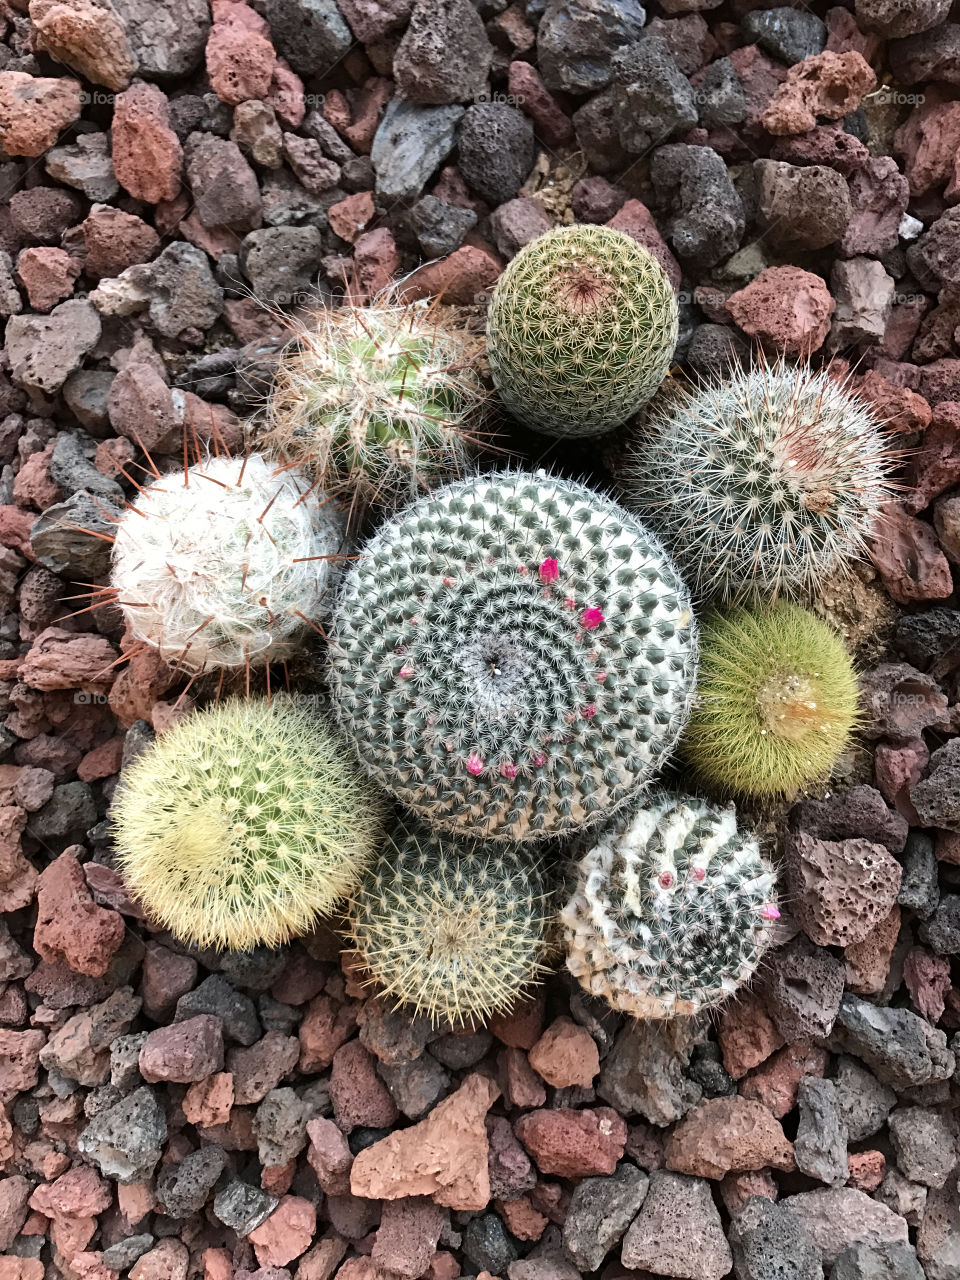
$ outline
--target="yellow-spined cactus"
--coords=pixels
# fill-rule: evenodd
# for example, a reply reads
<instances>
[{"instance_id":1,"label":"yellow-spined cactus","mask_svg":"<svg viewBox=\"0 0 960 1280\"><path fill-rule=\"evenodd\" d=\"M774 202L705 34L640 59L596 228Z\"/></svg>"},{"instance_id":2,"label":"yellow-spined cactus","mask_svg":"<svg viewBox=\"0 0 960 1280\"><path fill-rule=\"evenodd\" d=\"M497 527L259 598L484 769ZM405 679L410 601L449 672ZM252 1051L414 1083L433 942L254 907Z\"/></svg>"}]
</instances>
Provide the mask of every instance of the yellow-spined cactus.
<instances>
[{"instance_id":1,"label":"yellow-spined cactus","mask_svg":"<svg viewBox=\"0 0 960 1280\"><path fill-rule=\"evenodd\" d=\"M188 944L244 951L258 944L273 947L310 930L317 918L355 888L380 834L382 810L378 794L351 763L335 733L321 716L315 699L272 698L248 701L235 699L197 713L170 728L123 772L112 812L120 871L129 890L142 904L149 917Z\"/></svg>"}]
</instances>

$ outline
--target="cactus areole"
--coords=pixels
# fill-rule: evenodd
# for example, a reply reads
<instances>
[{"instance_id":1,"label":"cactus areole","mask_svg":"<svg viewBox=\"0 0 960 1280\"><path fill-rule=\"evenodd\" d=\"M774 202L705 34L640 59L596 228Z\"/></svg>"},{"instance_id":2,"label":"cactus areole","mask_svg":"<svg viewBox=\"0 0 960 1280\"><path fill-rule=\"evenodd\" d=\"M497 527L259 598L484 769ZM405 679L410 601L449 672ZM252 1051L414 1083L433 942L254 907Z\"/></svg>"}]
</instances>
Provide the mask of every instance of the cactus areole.
<instances>
[{"instance_id":1,"label":"cactus areole","mask_svg":"<svg viewBox=\"0 0 960 1280\"><path fill-rule=\"evenodd\" d=\"M480 837L516 841L541 839L600 821L644 788L672 749L687 717L697 652L695 629L686 589L656 540L612 500L578 484L541 474L499 473L454 483L406 509L378 530L344 580L330 650L333 705L342 727L372 776L433 827Z\"/></svg>"}]
</instances>

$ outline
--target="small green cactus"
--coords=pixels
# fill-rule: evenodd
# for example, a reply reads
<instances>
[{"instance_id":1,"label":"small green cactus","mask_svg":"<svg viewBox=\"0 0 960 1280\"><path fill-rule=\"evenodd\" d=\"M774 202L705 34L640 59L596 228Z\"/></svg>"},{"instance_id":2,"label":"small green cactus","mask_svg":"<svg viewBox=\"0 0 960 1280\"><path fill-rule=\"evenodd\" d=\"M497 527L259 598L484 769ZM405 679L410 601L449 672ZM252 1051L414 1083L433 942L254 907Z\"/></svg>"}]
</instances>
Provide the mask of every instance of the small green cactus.
<instances>
[{"instance_id":1,"label":"small green cactus","mask_svg":"<svg viewBox=\"0 0 960 1280\"><path fill-rule=\"evenodd\" d=\"M497 281L488 311L487 334L491 373L505 407L520 421L541 433L562 437L593 436L619 426L654 394L669 370L678 338L678 309L673 287L657 260L627 234L604 226L578 225L553 229L522 248Z\"/></svg>"},{"instance_id":2,"label":"small green cactus","mask_svg":"<svg viewBox=\"0 0 960 1280\"><path fill-rule=\"evenodd\" d=\"M307 470L326 493L347 494L357 504L397 505L463 473L478 441L487 396L472 366L468 336L449 323L442 323L427 304L394 305L381 301L366 307L347 306L318 313L313 328L301 328L291 352L281 361L266 411L265 447Z\"/></svg>"},{"instance_id":3,"label":"small green cactus","mask_svg":"<svg viewBox=\"0 0 960 1280\"><path fill-rule=\"evenodd\" d=\"M811 595L826 574L861 556L891 495L890 474L895 457L871 408L826 371L781 362L734 369L726 379L662 396L635 437L624 488L624 500L661 535L698 595L744 603L766 597Z\"/></svg>"},{"instance_id":4,"label":"small green cactus","mask_svg":"<svg viewBox=\"0 0 960 1280\"><path fill-rule=\"evenodd\" d=\"M683 746L683 752L705 782L721 790L755 796L793 794L800 788L828 775L849 741L858 718L858 685L851 659L838 635L815 615L795 605L783 603L754 611L738 608L728 616L711 618L704 626L698 694Z\"/></svg>"},{"instance_id":5,"label":"small green cactus","mask_svg":"<svg viewBox=\"0 0 960 1280\"><path fill-rule=\"evenodd\" d=\"M543 474L502 472L454 483L402 511L378 530L344 578L329 652L332 706L370 775L431 826L478 838L508 841L539 840L598 822L642 791L674 747L689 710L696 658L696 634L687 592L656 541L615 502L579 484Z\"/></svg>"},{"instance_id":6,"label":"small green cactus","mask_svg":"<svg viewBox=\"0 0 960 1280\"><path fill-rule=\"evenodd\" d=\"M310 930L316 920L356 886L382 828L382 806L378 795L345 758L342 744L319 715L315 699L230 700L194 714L170 728L123 771L112 810L118 867L128 888L152 919L187 944L244 951L258 944L273 947Z\"/></svg>"},{"instance_id":7,"label":"small green cactus","mask_svg":"<svg viewBox=\"0 0 960 1280\"><path fill-rule=\"evenodd\" d=\"M696 797L661 795L650 798L624 829L608 831L578 862L576 889L561 914L567 968L590 994L603 997L616 1009L636 1017L660 1019L696 1014L719 1003L751 978L770 939L772 923L780 916L774 899L775 873L761 856L756 840L738 831L734 807L721 810Z\"/></svg>"},{"instance_id":8,"label":"small green cactus","mask_svg":"<svg viewBox=\"0 0 960 1280\"><path fill-rule=\"evenodd\" d=\"M189 469L165 475L145 487L117 524L113 548L111 589L134 637L157 649L163 658L190 671L260 665L294 655L306 632L329 612L329 589L338 575L337 556L344 548L345 522L304 477L254 454L246 457L211 458Z\"/></svg>"},{"instance_id":9,"label":"small green cactus","mask_svg":"<svg viewBox=\"0 0 960 1280\"><path fill-rule=\"evenodd\" d=\"M458 845L425 832L402 833L368 870L348 912L348 938L371 976L387 995L441 1025L470 1026L508 1009L543 970L551 905L538 865L508 846Z\"/></svg>"}]
</instances>

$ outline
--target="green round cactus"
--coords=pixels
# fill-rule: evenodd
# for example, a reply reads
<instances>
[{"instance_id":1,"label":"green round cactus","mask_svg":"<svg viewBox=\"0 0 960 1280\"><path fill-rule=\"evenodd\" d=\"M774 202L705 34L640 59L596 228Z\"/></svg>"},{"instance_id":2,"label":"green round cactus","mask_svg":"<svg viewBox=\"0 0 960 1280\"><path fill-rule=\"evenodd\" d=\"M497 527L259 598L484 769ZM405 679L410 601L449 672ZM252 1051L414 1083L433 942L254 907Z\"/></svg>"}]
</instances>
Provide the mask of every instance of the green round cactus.
<instances>
[{"instance_id":1,"label":"green round cactus","mask_svg":"<svg viewBox=\"0 0 960 1280\"><path fill-rule=\"evenodd\" d=\"M477 442L487 396L473 367L467 335L436 317L435 310L421 303L400 306L379 302L367 307L348 306L320 312L311 328L302 327L291 351L281 361L267 406L264 444L288 461L304 467L326 493L349 494L355 502L391 505L414 498L463 472Z\"/></svg>"},{"instance_id":2,"label":"green round cactus","mask_svg":"<svg viewBox=\"0 0 960 1280\"><path fill-rule=\"evenodd\" d=\"M685 721L692 692L696 653L695 629L685 588L654 538L610 499L566 479L506 471L454 483L413 505L380 527L343 580L330 647L330 676L334 711L372 777L431 825L455 832L507 841L535 840L583 827L608 815L644 788L672 750Z\"/></svg>"},{"instance_id":3,"label":"green round cactus","mask_svg":"<svg viewBox=\"0 0 960 1280\"><path fill-rule=\"evenodd\" d=\"M497 281L489 306L487 326L488 352L492 376L504 405L519 421L544 434L563 437L593 436L619 426L654 394L669 370L678 338L678 308L673 288L658 261L627 234L601 225L575 225L551 230L522 248Z\"/></svg>"},{"instance_id":4,"label":"green round cactus","mask_svg":"<svg viewBox=\"0 0 960 1280\"><path fill-rule=\"evenodd\" d=\"M112 810L118 867L129 890L154 921L188 944L244 951L258 944L274 947L311 929L316 920L355 887L381 832L383 806L377 793L348 760L335 733L318 714L316 699L229 700L175 723L123 772Z\"/></svg>"},{"instance_id":5,"label":"green round cactus","mask_svg":"<svg viewBox=\"0 0 960 1280\"><path fill-rule=\"evenodd\" d=\"M895 457L871 408L823 370L780 362L736 369L725 379L663 397L636 436L625 483L625 499L663 538L698 594L731 600L810 594L830 571L861 555L892 492L889 478Z\"/></svg>"},{"instance_id":6,"label":"green round cactus","mask_svg":"<svg viewBox=\"0 0 960 1280\"><path fill-rule=\"evenodd\" d=\"M828 774L847 745L858 718L858 684L852 661L838 635L815 615L795 605L786 602L754 611L738 608L728 616L711 618L704 626L697 697L683 746L685 755L706 783L724 791L753 795L788 795Z\"/></svg>"},{"instance_id":7,"label":"green round cactus","mask_svg":"<svg viewBox=\"0 0 960 1280\"><path fill-rule=\"evenodd\" d=\"M697 1014L728 997L753 976L779 915L775 902L775 871L761 856L756 840L738 831L733 806L721 810L696 797L661 795L651 798L623 830L609 831L578 862L576 890L561 913L567 967L588 993L605 998L614 1008L636 1017L660 1019Z\"/></svg>"},{"instance_id":8,"label":"green round cactus","mask_svg":"<svg viewBox=\"0 0 960 1280\"><path fill-rule=\"evenodd\" d=\"M441 1025L469 1026L508 1009L542 970L551 910L550 899L537 864L509 847L453 844L427 832L401 833L366 873L348 911L347 935L366 969L385 994Z\"/></svg>"},{"instance_id":9,"label":"green round cactus","mask_svg":"<svg viewBox=\"0 0 960 1280\"><path fill-rule=\"evenodd\" d=\"M337 555L344 549L345 523L334 507L313 491L307 478L254 454L246 457L211 458L185 471L175 471L146 485L115 527L111 589L133 636L158 650L163 659L192 671L260 665L293 656L308 629L329 612L329 589L338 575Z\"/></svg>"}]
</instances>

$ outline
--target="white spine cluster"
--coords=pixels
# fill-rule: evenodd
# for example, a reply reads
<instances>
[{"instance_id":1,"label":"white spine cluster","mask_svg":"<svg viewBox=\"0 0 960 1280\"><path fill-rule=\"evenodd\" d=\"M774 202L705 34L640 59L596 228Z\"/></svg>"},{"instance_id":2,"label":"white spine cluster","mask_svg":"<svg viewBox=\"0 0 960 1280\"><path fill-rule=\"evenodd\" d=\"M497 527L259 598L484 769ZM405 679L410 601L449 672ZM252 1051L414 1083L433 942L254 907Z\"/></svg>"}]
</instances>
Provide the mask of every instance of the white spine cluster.
<instances>
[{"instance_id":1,"label":"white spine cluster","mask_svg":"<svg viewBox=\"0 0 960 1280\"><path fill-rule=\"evenodd\" d=\"M661 1019L694 1013L717 1004L750 979L770 938L772 923L780 916L773 897L776 876L753 838L738 831L734 807L721 810L695 797L661 795L652 799L624 830L610 830L582 859L577 868L577 889L561 913L567 967L589 993L605 998L615 1008L637 1017Z\"/></svg>"},{"instance_id":2,"label":"white spine cluster","mask_svg":"<svg viewBox=\"0 0 960 1280\"><path fill-rule=\"evenodd\" d=\"M192 671L261 664L290 656L306 629L327 610L335 556L343 549L344 523L301 474L280 469L257 453L245 458L214 458L187 470L166 475L146 487L116 528L111 582L133 636L155 647L165 659Z\"/></svg>"}]
</instances>

